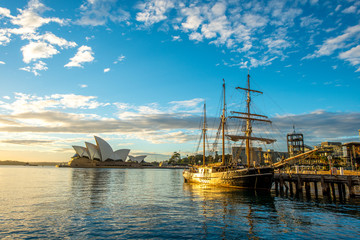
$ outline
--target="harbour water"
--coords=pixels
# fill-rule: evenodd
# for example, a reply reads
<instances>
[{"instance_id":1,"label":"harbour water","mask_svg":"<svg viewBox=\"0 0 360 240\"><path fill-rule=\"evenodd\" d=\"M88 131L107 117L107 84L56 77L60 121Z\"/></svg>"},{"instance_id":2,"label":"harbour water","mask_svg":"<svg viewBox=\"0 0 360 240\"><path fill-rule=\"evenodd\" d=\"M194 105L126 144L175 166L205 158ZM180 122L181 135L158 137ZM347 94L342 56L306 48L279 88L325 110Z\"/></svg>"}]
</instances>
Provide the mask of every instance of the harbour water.
<instances>
[{"instance_id":1,"label":"harbour water","mask_svg":"<svg viewBox=\"0 0 360 240\"><path fill-rule=\"evenodd\" d=\"M33 238L52 239L197 239L319 239L338 239L359 238L360 230L360 200L356 199L339 202L331 202L324 199L311 200L282 197L277 197L272 193L267 194L222 188L207 188L196 185L183 184L182 169L84 169L41 167L0 166L0 239L29 239Z\"/></svg>"}]
</instances>

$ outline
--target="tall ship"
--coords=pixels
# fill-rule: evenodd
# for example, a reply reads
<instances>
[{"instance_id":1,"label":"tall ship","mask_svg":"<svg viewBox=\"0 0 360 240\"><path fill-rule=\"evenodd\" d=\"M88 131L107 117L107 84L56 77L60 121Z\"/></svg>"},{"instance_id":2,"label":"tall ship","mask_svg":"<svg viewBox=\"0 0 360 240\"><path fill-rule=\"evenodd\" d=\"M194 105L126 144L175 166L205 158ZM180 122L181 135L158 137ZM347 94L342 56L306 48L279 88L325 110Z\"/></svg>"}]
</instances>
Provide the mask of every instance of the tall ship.
<instances>
[{"instance_id":1,"label":"tall ship","mask_svg":"<svg viewBox=\"0 0 360 240\"><path fill-rule=\"evenodd\" d=\"M225 87L225 80L223 83L223 104L220 125L222 141L222 153L221 162L209 164L206 164L205 157L205 138L207 129L206 126L206 107L204 103L204 119L202 132L203 150L203 165L194 165L187 169L183 173L184 181L187 183L193 183L202 184L225 187L229 187L259 190L270 190L272 186L274 174L274 168L271 166L256 166L253 164L251 151L253 142L262 142L268 144L273 143L277 140L268 138L256 137L253 133L253 123L258 122L271 123L267 116L251 113L250 109L252 93L263 94L261 92L250 88L250 76L248 73L247 78L247 88L236 87L236 89L246 92L246 112L231 112L233 116L226 116ZM237 142L241 140L245 143L246 162L246 166L239 166L235 160L229 161L225 161L225 138L227 138L231 141ZM227 119L244 120L246 124L242 130L242 134L225 134Z\"/></svg>"}]
</instances>

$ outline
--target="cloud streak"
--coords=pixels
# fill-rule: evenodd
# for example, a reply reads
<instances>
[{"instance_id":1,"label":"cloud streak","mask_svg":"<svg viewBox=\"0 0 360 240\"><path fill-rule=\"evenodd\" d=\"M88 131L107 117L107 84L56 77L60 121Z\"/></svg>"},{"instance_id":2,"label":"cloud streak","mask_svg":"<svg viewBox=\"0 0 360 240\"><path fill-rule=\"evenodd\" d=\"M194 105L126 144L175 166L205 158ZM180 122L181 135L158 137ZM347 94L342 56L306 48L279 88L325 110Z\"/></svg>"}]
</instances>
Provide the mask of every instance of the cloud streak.
<instances>
[{"instance_id":1,"label":"cloud streak","mask_svg":"<svg viewBox=\"0 0 360 240\"><path fill-rule=\"evenodd\" d=\"M292 129L293 124L303 133L306 141L314 144L318 144L323 141L337 141L342 142L359 141L358 131L360 118L360 113L356 112L330 112L319 110L314 112L290 116L277 116L272 119L275 125L280 129Z\"/></svg>"},{"instance_id":2,"label":"cloud streak","mask_svg":"<svg viewBox=\"0 0 360 240\"><path fill-rule=\"evenodd\" d=\"M2 102L1 106L3 113L0 117L0 132L15 133L29 133L48 134L52 133L71 134L113 134L125 137L129 139L139 139L154 143L175 142L185 142L194 141L198 133L201 111L202 99L196 99L170 102L167 107L154 104L139 106L123 103L104 104L96 101L96 97L67 94L57 94L41 97L17 93L13 101L6 103ZM357 139L357 127L360 120L360 113L344 112L328 112L320 110L314 112L290 116L276 116L272 119L275 126L279 129L292 129L293 124L304 133L306 139L315 144L324 141L348 141ZM119 112L111 118L93 114L78 113L83 110L98 108L107 106L117 107ZM208 116L208 122L219 122L218 117ZM210 126L210 131L216 130L218 126Z\"/></svg>"}]
</instances>

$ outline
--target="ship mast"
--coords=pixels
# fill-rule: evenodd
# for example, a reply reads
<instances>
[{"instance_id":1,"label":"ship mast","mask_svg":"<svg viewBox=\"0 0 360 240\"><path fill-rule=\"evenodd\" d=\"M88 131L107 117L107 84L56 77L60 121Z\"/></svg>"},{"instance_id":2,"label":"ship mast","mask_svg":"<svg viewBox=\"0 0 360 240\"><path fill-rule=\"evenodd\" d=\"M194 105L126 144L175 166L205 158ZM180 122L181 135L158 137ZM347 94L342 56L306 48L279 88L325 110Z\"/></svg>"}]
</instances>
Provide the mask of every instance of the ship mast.
<instances>
[{"instance_id":1,"label":"ship mast","mask_svg":"<svg viewBox=\"0 0 360 240\"><path fill-rule=\"evenodd\" d=\"M267 116L256 114L252 114L250 110L251 98L251 92L262 94L262 92L260 91L250 89L250 75L248 72L247 79L247 88L236 87L236 89L238 89L246 91L247 96L246 103L246 112L238 112L232 111L231 114L238 114L241 116L231 116L228 118L235 118L242 119L246 120L246 125L245 136L231 135L227 135L227 138L228 137L233 141L245 140L246 146L246 148L247 166L250 167L251 161L251 141L259 141L264 142L268 144L272 143L276 141L275 139L272 139L256 137L252 136L252 121L260 121L264 122L271 123Z\"/></svg>"},{"instance_id":2,"label":"ship mast","mask_svg":"<svg viewBox=\"0 0 360 240\"><path fill-rule=\"evenodd\" d=\"M206 103L204 103L204 114L203 129L202 128L203 132L203 166L205 166L205 149L206 133L207 129L206 128Z\"/></svg>"},{"instance_id":3,"label":"ship mast","mask_svg":"<svg viewBox=\"0 0 360 240\"><path fill-rule=\"evenodd\" d=\"M250 139L252 131L252 129L250 117L250 104L251 100L250 91L250 76L248 72L247 79L247 87L249 91L247 91L247 101L246 99L247 105L247 116L248 118L246 120L246 131L245 133L247 138L246 139L246 148L247 164L249 168L251 163L250 158Z\"/></svg>"},{"instance_id":4,"label":"ship mast","mask_svg":"<svg viewBox=\"0 0 360 240\"><path fill-rule=\"evenodd\" d=\"M226 106L225 97L225 81L223 78L223 109L221 118L222 128L222 165L225 165L225 119L225 111Z\"/></svg>"}]
</instances>

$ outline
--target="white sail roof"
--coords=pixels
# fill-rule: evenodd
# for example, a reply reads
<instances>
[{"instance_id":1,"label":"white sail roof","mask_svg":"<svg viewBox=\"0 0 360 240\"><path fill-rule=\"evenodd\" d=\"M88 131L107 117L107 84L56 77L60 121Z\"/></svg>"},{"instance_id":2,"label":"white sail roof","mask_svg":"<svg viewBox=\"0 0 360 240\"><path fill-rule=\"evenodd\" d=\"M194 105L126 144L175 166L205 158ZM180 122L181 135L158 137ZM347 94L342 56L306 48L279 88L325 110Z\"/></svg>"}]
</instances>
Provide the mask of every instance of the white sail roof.
<instances>
[{"instance_id":1,"label":"white sail roof","mask_svg":"<svg viewBox=\"0 0 360 240\"><path fill-rule=\"evenodd\" d=\"M87 148L80 146L72 146L76 152L80 157L89 157L89 155L87 149Z\"/></svg>"},{"instance_id":2,"label":"white sail roof","mask_svg":"<svg viewBox=\"0 0 360 240\"><path fill-rule=\"evenodd\" d=\"M97 145L87 142L85 142L86 148L81 146L72 146L76 152L77 155L81 157L87 157L93 160L96 159L101 161L105 161L109 159L117 161L121 160L125 162L127 158L130 151L130 149L121 149L114 152L109 144L103 139L97 136L94 136ZM143 157L140 161L140 162L147 156L141 156L139 157Z\"/></svg>"},{"instance_id":3,"label":"white sail roof","mask_svg":"<svg viewBox=\"0 0 360 240\"><path fill-rule=\"evenodd\" d=\"M112 147L103 139L97 136L94 136L99 150L100 150L101 158L102 161L104 161L108 159L112 159L113 151ZM117 160L115 159L114 159L112 160Z\"/></svg>"},{"instance_id":4,"label":"white sail roof","mask_svg":"<svg viewBox=\"0 0 360 240\"><path fill-rule=\"evenodd\" d=\"M128 155L130 151L130 149L121 149L119 150L118 150L114 152L113 151L112 159L115 160L121 160L126 161Z\"/></svg>"},{"instance_id":5,"label":"white sail roof","mask_svg":"<svg viewBox=\"0 0 360 240\"><path fill-rule=\"evenodd\" d=\"M141 162L145 159L146 156L147 158L147 155L137 156L133 156L129 155L129 157L131 161L140 163Z\"/></svg>"},{"instance_id":6,"label":"white sail roof","mask_svg":"<svg viewBox=\"0 0 360 240\"><path fill-rule=\"evenodd\" d=\"M90 158L90 159L95 160L93 159L98 159L102 161L99 151L97 146L91 143L87 142L85 142L87 148L89 152Z\"/></svg>"}]
</instances>

